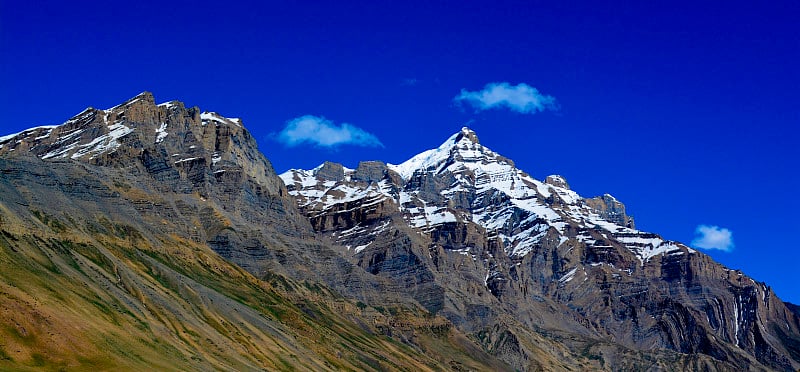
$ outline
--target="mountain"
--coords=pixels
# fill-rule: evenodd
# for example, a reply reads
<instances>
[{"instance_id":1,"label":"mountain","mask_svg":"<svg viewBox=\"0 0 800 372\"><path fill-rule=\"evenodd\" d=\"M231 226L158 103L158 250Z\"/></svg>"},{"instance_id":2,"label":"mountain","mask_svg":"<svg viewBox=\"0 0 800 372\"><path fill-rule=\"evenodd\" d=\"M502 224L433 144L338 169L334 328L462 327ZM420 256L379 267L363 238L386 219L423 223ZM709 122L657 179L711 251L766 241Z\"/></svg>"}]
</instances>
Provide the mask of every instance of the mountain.
<instances>
[{"instance_id":1,"label":"mountain","mask_svg":"<svg viewBox=\"0 0 800 372\"><path fill-rule=\"evenodd\" d=\"M330 247L315 240L313 230L241 122L174 102L156 104L147 92L108 110L89 108L60 126L36 128L0 139L0 353L0 370L122 369L205 370L440 370L454 367L501 370L509 368L486 353L445 320L385 294L383 306L372 307L332 288L362 293L365 300L393 290L340 257ZM322 283L320 276L334 278Z\"/></svg>"},{"instance_id":2,"label":"mountain","mask_svg":"<svg viewBox=\"0 0 800 372\"><path fill-rule=\"evenodd\" d=\"M493 350L491 341L483 346L513 366L527 369L536 352L523 342L520 328L536 330L539 334L578 337L582 352L601 361L599 367L620 368L622 350L671 350L688 357L680 362L698 369L796 369L800 361L797 315L775 296L769 287L722 265L681 243L665 240L656 234L637 230L624 205L609 194L586 199L570 189L564 177L553 175L540 182L514 166L514 162L481 145L476 134L466 127L436 148L424 152L399 165L363 161L354 171L330 162L311 170L291 170L281 175L302 212L308 216L314 229L342 248L342 254L371 273L405 283L412 296L431 312L444 315L465 332L480 334L488 329L515 336L509 350ZM396 226L402 226L407 238L418 249L408 254L409 244L397 244ZM600 340L613 342L614 346L592 349L591 344ZM513 317L515 325L506 323L505 317Z\"/></svg>"},{"instance_id":3,"label":"mountain","mask_svg":"<svg viewBox=\"0 0 800 372\"><path fill-rule=\"evenodd\" d=\"M781 302L767 285L721 265L686 246L637 229L623 204L609 195L585 199L570 189L564 177L550 176L542 182L517 169L512 161L481 145L475 133L465 127L442 144L397 166L370 160L351 170L330 161L312 170L292 170L278 176L241 121L174 101L158 104L147 91L111 109L87 109L61 125L34 128L0 139L0 369L100 369L246 370L794 370L800 367L800 319L794 306Z\"/></svg>"}]
</instances>

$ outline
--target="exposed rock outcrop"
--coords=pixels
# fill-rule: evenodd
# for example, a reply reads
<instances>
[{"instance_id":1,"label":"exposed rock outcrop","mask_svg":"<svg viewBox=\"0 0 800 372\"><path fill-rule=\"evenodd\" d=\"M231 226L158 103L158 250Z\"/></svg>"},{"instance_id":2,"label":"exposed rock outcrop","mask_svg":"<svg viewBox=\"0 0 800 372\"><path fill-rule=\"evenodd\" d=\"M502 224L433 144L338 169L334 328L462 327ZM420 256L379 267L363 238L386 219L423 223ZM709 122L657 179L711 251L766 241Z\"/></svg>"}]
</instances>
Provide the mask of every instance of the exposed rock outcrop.
<instances>
[{"instance_id":1,"label":"exposed rock outcrop","mask_svg":"<svg viewBox=\"0 0 800 372\"><path fill-rule=\"evenodd\" d=\"M339 217L344 209L349 215L371 215L376 217L338 227L334 224L313 225L335 244L354 248L343 251L355 262L383 262L382 257L401 257L403 270L374 270L375 265L365 265L372 274L400 283L411 292L429 288L442 288L434 295L443 306L426 306L428 310L444 315L465 332L472 332L498 357L519 369L537 369L530 361L538 352L530 334L519 329L536 330L545 334L566 333L583 340L601 340L645 354L656 348L693 356L686 364L712 370L745 369L791 370L800 364L795 348L800 337L797 314L778 300L767 286L717 264L707 256L677 242L666 241L658 235L637 230L624 205L609 194L592 198L579 197L561 176L549 176L543 183L516 169L511 161L482 146L474 132L465 127L436 149L426 151L398 166L375 162L361 163L356 171L346 171L343 180L327 184L307 171L293 170L281 175L303 211L312 221ZM621 348L603 353L612 370L626 366ZM398 244L384 241L385 229L409 238ZM387 169L402 177L402 182L386 176ZM423 252L426 247L430 261L420 254L409 256L407 252ZM410 274L428 271L424 277Z\"/></svg>"}]
</instances>

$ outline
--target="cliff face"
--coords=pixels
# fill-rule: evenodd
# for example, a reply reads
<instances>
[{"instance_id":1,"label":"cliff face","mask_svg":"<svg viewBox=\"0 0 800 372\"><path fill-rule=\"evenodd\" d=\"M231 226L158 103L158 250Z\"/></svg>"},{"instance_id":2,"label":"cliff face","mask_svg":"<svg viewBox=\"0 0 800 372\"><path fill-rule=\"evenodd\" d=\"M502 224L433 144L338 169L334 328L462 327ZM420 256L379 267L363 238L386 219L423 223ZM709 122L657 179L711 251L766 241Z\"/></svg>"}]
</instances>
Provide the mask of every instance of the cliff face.
<instances>
[{"instance_id":1,"label":"cliff face","mask_svg":"<svg viewBox=\"0 0 800 372\"><path fill-rule=\"evenodd\" d=\"M570 334L582 340L612 340L616 346L642 351L661 349L696 356L695 362L720 369L737 368L791 370L798 367L798 317L781 302L767 286L718 264L707 256L677 242L667 241L655 234L637 230L624 205L610 195L584 199L572 190L561 176L550 176L543 183L515 168L513 162L482 146L473 132L465 127L436 149L426 151L397 166L368 161L331 179L323 170L341 167L330 164L311 171L293 170L281 175L314 227L333 243L343 246L353 262L372 269L372 273L400 283L415 283L407 288L429 311L443 315L466 332L506 334L513 345L496 351L512 365L531 358L534 352L527 348L520 327L548 334ZM614 369L621 368L621 350L594 353ZM386 241L386 229L396 229L393 242ZM491 337L484 339L485 347L492 349ZM407 239L400 245L394 243L398 236ZM394 259L400 257L405 266L397 265ZM521 324L509 325L508 317Z\"/></svg>"},{"instance_id":2,"label":"cliff face","mask_svg":"<svg viewBox=\"0 0 800 372\"><path fill-rule=\"evenodd\" d=\"M197 192L206 197L219 184L235 187L237 180L247 178L262 188L266 194L283 197L286 191L269 162L258 150L255 141L238 119L226 118L214 112L201 112L198 107L186 108L182 102L174 101L156 105L151 93L145 92L124 103L106 110L88 108L60 126L39 127L6 137L0 143L0 155L7 156L26 154L46 160L75 160L94 165L143 170L153 179L152 186L166 191L188 193Z\"/></svg>"},{"instance_id":3,"label":"cliff face","mask_svg":"<svg viewBox=\"0 0 800 372\"><path fill-rule=\"evenodd\" d=\"M35 128L0 138L0 295L5 343L0 346L0 366L130 368L148 366L189 369L299 369L646 370L792 370L800 367L800 323L796 309L781 302L767 286L726 268L684 245L636 229L624 205L609 195L585 199L570 189L563 177L549 176L543 183L518 170L511 161L481 145L476 134L465 128L437 147L396 166L377 161L362 162L355 170L328 162L313 170L292 170L278 177L241 121L172 102L156 104L151 94L144 93L108 110L88 109L59 126Z\"/></svg>"}]
</instances>

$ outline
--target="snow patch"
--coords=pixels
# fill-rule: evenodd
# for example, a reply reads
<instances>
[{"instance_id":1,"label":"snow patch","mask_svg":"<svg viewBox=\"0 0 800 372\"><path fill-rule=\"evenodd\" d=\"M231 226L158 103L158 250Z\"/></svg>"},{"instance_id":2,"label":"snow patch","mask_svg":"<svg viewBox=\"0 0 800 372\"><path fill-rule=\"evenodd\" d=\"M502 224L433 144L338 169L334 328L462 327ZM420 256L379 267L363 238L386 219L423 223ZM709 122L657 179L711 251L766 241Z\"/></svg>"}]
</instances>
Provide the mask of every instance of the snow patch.
<instances>
[{"instance_id":1,"label":"snow patch","mask_svg":"<svg viewBox=\"0 0 800 372\"><path fill-rule=\"evenodd\" d=\"M160 143L167 137L168 133L166 131L167 125L166 121L164 124L163 122L157 130L156 128L156 138L155 143Z\"/></svg>"},{"instance_id":2,"label":"snow patch","mask_svg":"<svg viewBox=\"0 0 800 372\"><path fill-rule=\"evenodd\" d=\"M56 126L49 125L51 126L40 126L27 129L20 132L4 136L0 136L0 144L8 142L12 139L18 136L23 135L28 135L36 131L44 129L44 130L48 130L47 135L51 134L50 133Z\"/></svg>"},{"instance_id":3,"label":"snow patch","mask_svg":"<svg viewBox=\"0 0 800 372\"><path fill-rule=\"evenodd\" d=\"M186 158L175 161L174 164L177 164L189 161L191 161L196 160L201 158L198 157L193 157L189 158Z\"/></svg>"},{"instance_id":4,"label":"snow patch","mask_svg":"<svg viewBox=\"0 0 800 372\"><path fill-rule=\"evenodd\" d=\"M358 253L365 249L366 248L374 242L375 241L370 241L369 243L362 245L356 246L354 249L354 253Z\"/></svg>"},{"instance_id":5,"label":"snow patch","mask_svg":"<svg viewBox=\"0 0 800 372\"><path fill-rule=\"evenodd\" d=\"M564 283L570 282L574 277L578 267L574 267L576 268L573 268L559 279L558 281L563 284Z\"/></svg>"},{"instance_id":6,"label":"snow patch","mask_svg":"<svg viewBox=\"0 0 800 372\"><path fill-rule=\"evenodd\" d=\"M242 127L241 119L237 118L228 118L221 115L215 112L204 112L200 114L201 121L206 122L206 121L230 124L238 127Z\"/></svg>"}]
</instances>

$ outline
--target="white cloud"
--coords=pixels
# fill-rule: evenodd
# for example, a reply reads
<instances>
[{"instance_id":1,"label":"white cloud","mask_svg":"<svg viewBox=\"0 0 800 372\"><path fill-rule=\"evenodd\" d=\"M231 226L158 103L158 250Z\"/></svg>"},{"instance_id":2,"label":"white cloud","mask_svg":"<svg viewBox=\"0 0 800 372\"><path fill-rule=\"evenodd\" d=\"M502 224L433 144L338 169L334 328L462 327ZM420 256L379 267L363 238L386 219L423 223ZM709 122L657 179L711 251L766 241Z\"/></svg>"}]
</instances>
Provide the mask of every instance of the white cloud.
<instances>
[{"instance_id":1,"label":"white cloud","mask_svg":"<svg viewBox=\"0 0 800 372\"><path fill-rule=\"evenodd\" d=\"M359 128L346 123L338 125L324 118L311 115L306 115L288 121L285 127L277 136L277 140L288 146L295 146L303 144L309 144L324 147L334 147L347 144L351 145L369 147L383 147L383 144L373 135Z\"/></svg>"},{"instance_id":2,"label":"white cloud","mask_svg":"<svg viewBox=\"0 0 800 372\"><path fill-rule=\"evenodd\" d=\"M721 228L717 226L699 225L695 232L696 236L691 244L694 247L705 249L721 250L728 252L734 248L734 244L731 231L725 228Z\"/></svg>"},{"instance_id":3,"label":"white cloud","mask_svg":"<svg viewBox=\"0 0 800 372\"><path fill-rule=\"evenodd\" d=\"M506 108L520 113L531 114L547 110L558 110L559 108L555 98L551 96L542 94L535 88L524 83L513 86L506 82L490 83L485 86L483 90L472 92L462 89L460 94L453 99L458 103L465 102L469 104L478 111L493 109Z\"/></svg>"}]
</instances>

